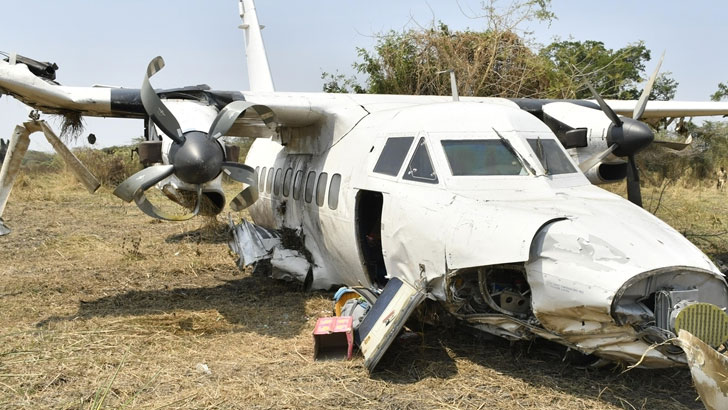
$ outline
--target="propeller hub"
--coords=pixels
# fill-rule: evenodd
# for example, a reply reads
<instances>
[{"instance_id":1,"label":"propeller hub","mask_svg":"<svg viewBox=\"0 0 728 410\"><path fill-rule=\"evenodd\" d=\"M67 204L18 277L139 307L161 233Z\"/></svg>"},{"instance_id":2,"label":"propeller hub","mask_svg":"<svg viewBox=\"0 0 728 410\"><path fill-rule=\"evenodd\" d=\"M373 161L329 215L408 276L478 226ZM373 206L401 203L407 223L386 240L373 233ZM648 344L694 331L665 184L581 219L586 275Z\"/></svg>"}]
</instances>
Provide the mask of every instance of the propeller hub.
<instances>
[{"instance_id":1,"label":"propeller hub","mask_svg":"<svg viewBox=\"0 0 728 410\"><path fill-rule=\"evenodd\" d=\"M607 139L608 145L617 144L617 148L614 151L614 155L622 157L633 155L645 148L654 140L654 134L648 125L640 121L628 118L622 118L623 123L619 126L612 124L608 130Z\"/></svg>"},{"instance_id":2,"label":"propeller hub","mask_svg":"<svg viewBox=\"0 0 728 410\"><path fill-rule=\"evenodd\" d=\"M174 165L174 173L182 181L192 184L202 184L210 181L216 177L221 171L221 166L224 159L224 154L219 142L204 132L195 131L191 131L184 134L185 140L180 144L174 143L170 150L170 163Z\"/></svg>"}]
</instances>

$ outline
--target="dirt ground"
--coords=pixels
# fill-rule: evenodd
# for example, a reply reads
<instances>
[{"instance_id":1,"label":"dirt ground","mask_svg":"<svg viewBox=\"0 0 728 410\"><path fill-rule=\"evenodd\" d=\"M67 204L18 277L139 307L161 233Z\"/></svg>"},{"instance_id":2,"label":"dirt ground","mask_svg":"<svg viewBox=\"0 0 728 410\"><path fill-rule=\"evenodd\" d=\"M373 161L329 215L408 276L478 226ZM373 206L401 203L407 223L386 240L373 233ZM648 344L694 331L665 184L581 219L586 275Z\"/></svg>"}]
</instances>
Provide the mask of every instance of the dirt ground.
<instances>
[{"instance_id":1,"label":"dirt ground","mask_svg":"<svg viewBox=\"0 0 728 410\"><path fill-rule=\"evenodd\" d=\"M542 343L510 344L499 339L478 338L464 331L426 327L415 329L421 337L395 343L374 375L368 376L360 355L350 362L313 362L312 331L316 318L330 314L332 292L304 292L300 285L255 276L238 270L226 244L224 223L210 229L201 218L183 223L158 222L141 214L134 205L124 204L104 188L90 196L65 173L57 176L42 175L22 176L5 212L5 220L14 231L0 241L0 408L22 408L409 408L666 409L701 408L687 369L633 370L622 374L622 368L582 369L562 361L563 352ZM673 199L667 193L659 213L691 232L708 232L700 244L714 255L725 253L722 236L723 220L696 220L695 207L705 206L707 215L727 215L724 203L717 194L676 193Z\"/></svg>"}]
</instances>

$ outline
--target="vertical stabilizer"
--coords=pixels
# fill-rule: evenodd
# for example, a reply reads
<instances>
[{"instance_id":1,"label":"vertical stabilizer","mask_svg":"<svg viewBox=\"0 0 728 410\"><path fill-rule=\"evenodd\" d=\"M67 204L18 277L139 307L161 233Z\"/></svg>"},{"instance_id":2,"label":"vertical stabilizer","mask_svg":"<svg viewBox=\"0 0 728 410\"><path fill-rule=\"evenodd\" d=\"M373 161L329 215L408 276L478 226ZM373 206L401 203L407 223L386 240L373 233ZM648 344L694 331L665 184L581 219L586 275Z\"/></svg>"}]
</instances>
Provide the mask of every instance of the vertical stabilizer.
<instances>
[{"instance_id":1,"label":"vertical stabilizer","mask_svg":"<svg viewBox=\"0 0 728 410\"><path fill-rule=\"evenodd\" d=\"M261 27L258 20L253 0L239 0L239 10L242 23L241 27L244 31L246 46L246 55L250 89L252 91L274 91L274 87L266 54L261 32Z\"/></svg>"}]
</instances>

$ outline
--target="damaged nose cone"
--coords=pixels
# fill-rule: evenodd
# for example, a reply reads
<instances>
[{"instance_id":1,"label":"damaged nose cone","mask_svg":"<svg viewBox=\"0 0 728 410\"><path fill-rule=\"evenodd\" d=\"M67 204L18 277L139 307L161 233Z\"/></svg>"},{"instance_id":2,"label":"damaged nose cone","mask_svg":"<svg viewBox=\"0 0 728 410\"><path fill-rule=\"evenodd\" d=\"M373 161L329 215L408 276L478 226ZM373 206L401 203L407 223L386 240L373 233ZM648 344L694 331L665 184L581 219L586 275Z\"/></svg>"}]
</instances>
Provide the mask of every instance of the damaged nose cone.
<instances>
[{"instance_id":1,"label":"damaged nose cone","mask_svg":"<svg viewBox=\"0 0 728 410\"><path fill-rule=\"evenodd\" d=\"M174 164L175 169L175 173L180 180L192 184L201 184L209 181L215 178L220 172L224 156L222 149L216 139L209 137L206 133L195 131L185 133L185 141L181 144L173 144L170 150L170 162Z\"/></svg>"}]
</instances>

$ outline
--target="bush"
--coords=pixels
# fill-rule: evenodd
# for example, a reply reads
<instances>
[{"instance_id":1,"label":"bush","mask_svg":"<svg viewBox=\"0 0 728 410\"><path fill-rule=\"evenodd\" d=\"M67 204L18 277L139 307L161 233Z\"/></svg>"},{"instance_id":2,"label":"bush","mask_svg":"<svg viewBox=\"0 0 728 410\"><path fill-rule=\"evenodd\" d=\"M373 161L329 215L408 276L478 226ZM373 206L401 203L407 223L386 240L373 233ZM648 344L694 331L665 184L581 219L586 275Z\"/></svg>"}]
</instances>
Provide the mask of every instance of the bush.
<instances>
[{"instance_id":1,"label":"bush","mask_svg":"<svg viewBox=\"0 0 728 410\"><path fill-rule=\"evenodd\" d=\"M94 174L101 184L107 187L115 187L129 177L142 168L136 156L132 157L131 150L135 147L131 145L129 146L117 146L100 149L82 148L74 149L74 153L93 175Z\"/></svg>"},{"instance_id":2,"label":"bush","mask_svg":"<svg viewBox=\"0 0 728 410\"><path fill-rule=\"evenodd\" d=\"M694 136L692 145L682 151L676 151L661 147L657 144L653 144L636 156L643 174L654 185L661 185L662 180L680 181L683 186L710 185L715 183L717 172L721 167L728 168L728 123L722 122L707 122L700 126L693 126L691 132ZM657 139L665 139L665 134L657 135Z\"/></svg>"}]
</instances>

